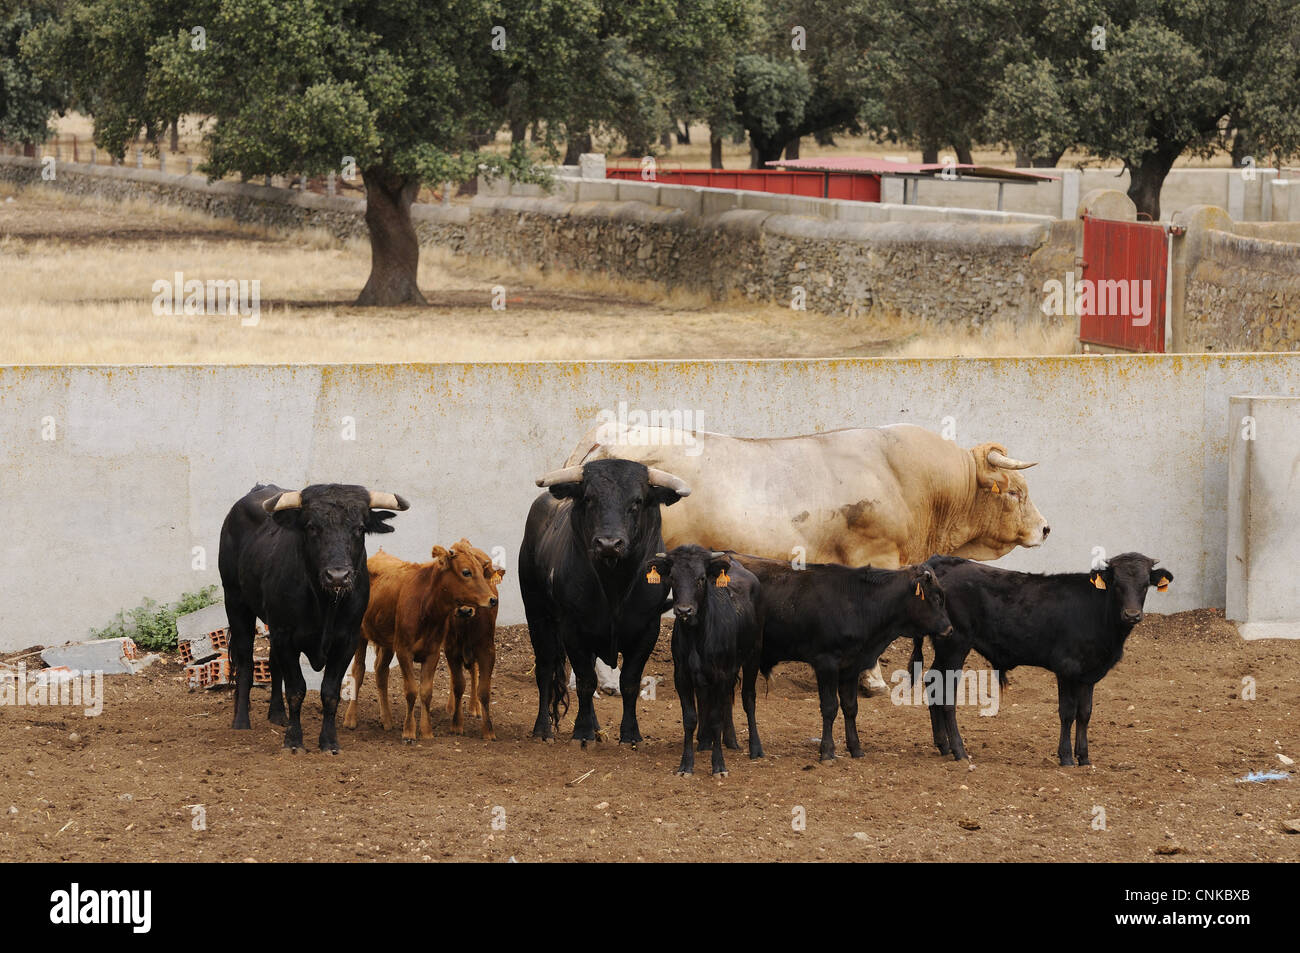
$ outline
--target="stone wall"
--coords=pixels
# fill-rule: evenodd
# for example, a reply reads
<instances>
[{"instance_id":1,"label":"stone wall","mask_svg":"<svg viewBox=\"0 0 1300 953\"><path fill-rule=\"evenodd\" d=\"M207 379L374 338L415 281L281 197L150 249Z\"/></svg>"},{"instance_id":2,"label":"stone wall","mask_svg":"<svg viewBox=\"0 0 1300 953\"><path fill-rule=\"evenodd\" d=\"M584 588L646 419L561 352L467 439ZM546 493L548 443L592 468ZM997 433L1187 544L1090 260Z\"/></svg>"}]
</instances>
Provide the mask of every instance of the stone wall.
<instances>
[{"instance_id":1,"label":"stone wall","mask_svg":"<svg viewBox=\"0 0 1300 953\"><path fill-rule=\"evenodd\" d=\"M741 208L699 217L680 209L629 202L569 202L559 199L481 196L473 205L466 251L502 257L516 264L602 272L621 278L662 282L669 286L705 289L718 298L737 293L754 300L790 307L801 299L808 310L858 316L876 310L938 324L981 326L991 322L1042 323L1042 283L1073 266L1076 223L1001 225L934 223L849 223Z\"/></svg>"},{"instance_id":2,"label":"stone wall","mask_svg":"<svg viewBox=\"0 0 1300 953\"><path fill-rule=\"evenodd\" d=\"M1270 238L1293 237L1288 231L1236 225L1219 208L1203 206L1180 212L1174 221L1186 231L1175 239L1174 258L1175 299L1181 320L1175 322L1175 349L1182 351L1276 351L1300 349L1300 246Z\"/></svg>"}]
</instances>

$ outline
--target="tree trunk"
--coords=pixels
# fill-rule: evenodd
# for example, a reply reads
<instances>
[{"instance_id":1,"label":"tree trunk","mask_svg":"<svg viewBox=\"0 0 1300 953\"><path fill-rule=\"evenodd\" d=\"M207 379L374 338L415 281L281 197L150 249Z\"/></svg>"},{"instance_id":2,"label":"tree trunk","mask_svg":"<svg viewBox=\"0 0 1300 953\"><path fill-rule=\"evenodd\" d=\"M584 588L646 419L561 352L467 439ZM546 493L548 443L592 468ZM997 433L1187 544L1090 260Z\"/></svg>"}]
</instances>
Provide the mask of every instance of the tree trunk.
<instances>
[{"instance_id":1,"label":"tree trunk","mask_svg":"<svg viewBox=\"0 0 1300 953\"><path fill-rule=\"evenodd\" d=\"M417 177L397 175L381 168L363 170L366 193L365 219L370 236L372 260L370 275L356 302L358 306L378 305L427 304L417 284L419 252L418 238L411 217L411 206L418 193L420 183Z\"/></svg>"},{"instance_id":2,"label":"tree trunk","mask_svg":"<svg viewBox=\"0 0 1300 953\"><path fill-rule=\"evenodd\" d=\"M509 123L512 144L522 143L526 141L528 124L526 120L513 120Z\"/></svg>"},{"instance_id":3,"label":"tree trunk","mask_svg":"<svg viewBox=\"0 0 1300 953\"><path fill-rule=\"evenodd\" d=\"M834 147L836 144L833 133L831 131L823 129L814 133L814 138L817 144L824 147Z\"/></svg>"},{"instance_id":4,"label":"tree trunk","mask_svg":"<svg viewBox=\"0 0 1300 953\"><path fill-rule=\"evenodd\" d=\"M957 156L957 160L959 164L972 165L973 161L971 151L969 146L959 146L954 148Z\"/></svg>"},{"instance_id":5,"label":"tree trunk","mask_svg":"<svg viewBox=\"0 0 1300 953\"><path fill-rule=\"evenodd\" d=\"M710 129L710 167L714 169L723 169L723 141L721 136Z\"/></svg>"},{"instance_id":6,"label":"tree trunk","mask_svg":"<svg viewBox=\"0 0 1300 953\"><path fill-rule=\"evenodd\" d=\"M179 152L179 119L174 119L170 125L170 150L173 154Z\"/></svg>"},{"instance_id":7,"label":"tree trunk","mask_svg":"<svg viewBox=\"0 0 1300 953\"><path fill-rule=\"evenodd\" d=\"M691 145L689 123L683 120L677 133L677 141L679 145Z\"/></svg>"},{"instance_id":8,"label":"tree trunk","mask_svg":"<svg viewBox=\"0 0 1300 953\"><path fill-rule=\"evenodd\" d=\"M670 151L673 146L673 137L671 132L665 131L660 138L660 146L666 151Z\"/></svg>"},{"instance_id":9,"label":"tree trunk","mask_svg":"<svg viewBox=\"0 0 1300 953\"><path fill-rule=\"evenodd\" d=\"M938 150L937 146L925 146L922 150L922 164L938 164Z\"/></svg>"},{"instance_id":10,"label":"tree trunk","mask_svg":"<svg viewBox=\"0 0 1300 953\"><path fill-rule=\"evenodd\" d=\"M1137 165L1130 165L1130 185L1127 194L1134 201L1138 215L1146 214L1152 222L1160 221L1160 195L1164 181L1174 162L1184 149L1181 144L1164 144L1155 151L1142 156Z\"/></svg>"},{"instance_id":11,"label":"tree trunk","mask_svg":"<svg viewBox=\"0 0 1300 953\"><path fill-rule=\"evenodd\" d=\"M756 137L751 134L751 169L768 169L767 162L779 160L787 142L783 141L760 136Z\"/></svg>"},{"instance_id":12,"label":"tree trunk","mask_svg":"<svg viewBox=\"0 0 1300 953\"><path fill-rule=\"evenodd\" d=\"M579 164L579 158L582 153L589 153L593 151L593 143L590 131L576 131L566 127L566 150L563 165L575 165Z\"/></svg>"},{"instance_id":13,"label":"tree trunk","mask_svg":"<svg viewBox=\"0 0 1300 953\"><path fill-rule=\"evenodd\" d=\"M784 158L788 160L794 160L799 158L801 138L795 137L786 144L784 151Z\"/></svg>"}]
</instances>

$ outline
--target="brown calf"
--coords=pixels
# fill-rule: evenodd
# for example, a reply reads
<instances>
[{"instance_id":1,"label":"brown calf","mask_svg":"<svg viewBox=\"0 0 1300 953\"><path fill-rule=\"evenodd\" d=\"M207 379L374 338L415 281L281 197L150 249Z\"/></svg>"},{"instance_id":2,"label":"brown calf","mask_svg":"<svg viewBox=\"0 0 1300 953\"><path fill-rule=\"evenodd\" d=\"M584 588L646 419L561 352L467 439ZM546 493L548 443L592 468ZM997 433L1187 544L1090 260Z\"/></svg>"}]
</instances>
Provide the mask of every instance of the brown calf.
<instances>
[{"instance_id":1,"label":"brown calf","mask_svg":"<svg viewBox=\"0 0 1300 953\"><path fill-rule=\"evenodd\" d=\"M491 610L495 617L496 594L484 579L479 560L471 554L468 542L463 540L448 550L435 545L432 561L422 564L408 563L380 550L367 561L370 579L370 599L361 627L362 636L351 668L356 692L345 714L344 727L356 728L357 704L364 677L366 645L373 642L376 649L375 676L380 701L381 721L385 730L391 730L393 723L387 692L390 661L396 653L403 678L407 707L401 738L408 744L417 738L415 661L421 662L419 694L422 705L418 718L418 738L432 738L431 702L434 678L451 617L472 618L477 612Z\"/></svg>"},{"instance_id":2,"label":"brown calf","mask_svg":"<svg viewBox=\"0 0 1300 953\"><path fill-rule=\"evenodd\" d=\"M494 605L467 618L457 617L449 618L444 648L452 684L446 707L447 713L452 715L451 734L462 734L464 729L461 702L465 686L465 669L470 672L471 681L468 711L470 715L481 715L483 740L496 740L490 713L491 681L495 657L495 628L498 608ZM490 557L483 551L469 546L467 540L461 541L478 561L480 571L495 597L506 570L494 567Z\"/></svg>"}]
</instances>

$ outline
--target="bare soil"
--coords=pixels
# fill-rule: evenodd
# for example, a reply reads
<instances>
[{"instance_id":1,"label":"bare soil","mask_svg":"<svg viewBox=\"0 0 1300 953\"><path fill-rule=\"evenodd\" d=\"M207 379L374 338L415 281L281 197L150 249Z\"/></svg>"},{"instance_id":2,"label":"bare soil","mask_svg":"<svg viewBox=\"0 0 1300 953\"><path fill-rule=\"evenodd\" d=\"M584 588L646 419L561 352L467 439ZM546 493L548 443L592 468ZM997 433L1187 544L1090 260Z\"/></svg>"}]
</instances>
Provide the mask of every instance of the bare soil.
<instances>
[{"instance_id":1,"label":"bare soil","mask_svg":"<svg viewBox=\"0 0 1300 953\"><path fill-rule=\"evenodd\" d=\"M105 711L96 719L65 708L0 708L0 855L11 860L153 861L536 860L1285 860L1300 857L1300 836L1283 833L1282 821L1300 816L1300 784L1276 755L1300 756L1300 642L1244 642L1218 612L1149 616L1132 637L1124 661L1098 686L1090 738L1094 767L1061 769L1054 760L1058 725L1053 677L1041 670L1015 670L995 718L959 710L972 763L942 760L930 743L926 712L892 704L885 693L863 701L859 715L866 757L816 762L820 720L811 672L803 666L781 666L757 705L765 759L727 751L729 778L710 779L706 754L691 779L674 776L680 753L680 709L673 689L666 631L646 672L660 677L655 699L638 701L644 741L636 750L613 742L544 744L529 738L537 704L525 627L502 628L493 704L498 742L484 742L472 717L463 738L447 734L448 718L439 711L433 739L408 746L380 728L373 679L363 685L360 728L341 732L341 755L292 755L281 750L282 730L265 722L266 689L256 689L254 731L231 730L232 695L223 691L186 692L175 659L136 675L107 678ZM621 700L604 697L596 706L603 727L618 724ZM319 731L319 697L312 693L303 709L308 739ZM1287 772L1291 778L1259 784L1237 781L1252 770ZM908 643L899 642L887 654L884 672L904 667ZM207 830L194 830L195 805L202 805ZM1255 700L1242 698L1245 677L1255 680ZM393 677L394 708L401 712L400 677ZM436 701L445 700L446 674L440 671Z\"/></svg>"}]
</instances>

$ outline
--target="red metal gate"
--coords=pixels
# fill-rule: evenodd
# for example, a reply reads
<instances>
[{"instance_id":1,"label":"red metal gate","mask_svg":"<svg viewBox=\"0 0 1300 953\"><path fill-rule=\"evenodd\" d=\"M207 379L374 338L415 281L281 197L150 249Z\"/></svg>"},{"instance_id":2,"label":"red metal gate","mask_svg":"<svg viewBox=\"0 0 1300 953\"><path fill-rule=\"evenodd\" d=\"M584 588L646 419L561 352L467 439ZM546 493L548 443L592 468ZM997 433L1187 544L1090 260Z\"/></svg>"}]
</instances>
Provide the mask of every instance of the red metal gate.
<instances>
[{"instance_id":1,"label":"red metal gate","mask_svg":"<svg viewBox=\"0 0 1300 953\"><path fill-rule=\"evenodd\" d=\"M1162 224L1104 220L1084 215L1083 223L1083 249L1082 276L1075 301L1080 321L1080 342L1131 351L1164 353L1165 348L1166 280L1168 260L1168 236Z\"/></svg>"}]
</instances>

